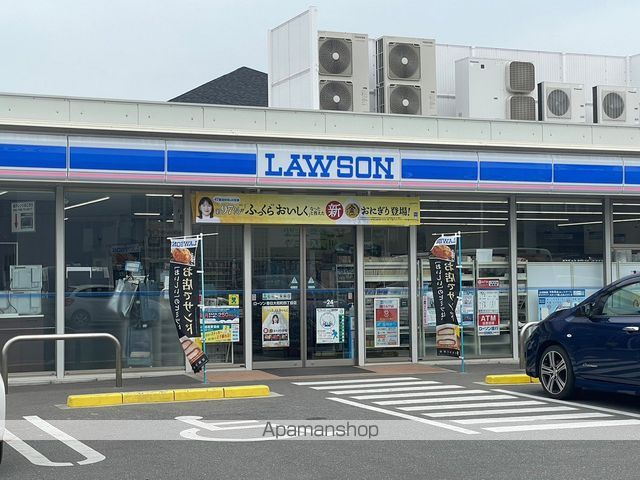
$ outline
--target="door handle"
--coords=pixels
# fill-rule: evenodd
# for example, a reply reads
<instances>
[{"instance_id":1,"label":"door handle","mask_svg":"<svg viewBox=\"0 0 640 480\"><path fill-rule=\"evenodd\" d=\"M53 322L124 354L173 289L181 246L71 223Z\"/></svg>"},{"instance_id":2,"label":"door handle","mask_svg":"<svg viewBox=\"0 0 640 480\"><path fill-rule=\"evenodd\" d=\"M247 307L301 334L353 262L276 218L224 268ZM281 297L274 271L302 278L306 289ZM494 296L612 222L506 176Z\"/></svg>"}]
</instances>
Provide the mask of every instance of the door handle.
<instances>
[{"instance_id":1,"label":"door handle","mask_svg":"<svg viewBox=\"0 0 640 480\"><path fill-rule=\"evenodd\" d=\"M629 333L635 333L640 331L640 327L636 326L626 326L628 327L624 327L622 330Z\"/></svg>"}]
</instances>

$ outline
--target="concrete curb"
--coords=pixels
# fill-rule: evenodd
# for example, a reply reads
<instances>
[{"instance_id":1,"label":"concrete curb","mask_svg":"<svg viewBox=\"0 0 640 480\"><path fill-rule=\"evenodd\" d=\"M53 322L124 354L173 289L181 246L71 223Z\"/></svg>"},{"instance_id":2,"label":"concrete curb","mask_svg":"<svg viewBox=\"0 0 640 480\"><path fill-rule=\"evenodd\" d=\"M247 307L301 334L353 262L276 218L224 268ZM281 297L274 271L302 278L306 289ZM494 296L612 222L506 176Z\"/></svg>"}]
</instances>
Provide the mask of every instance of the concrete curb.
<instances>
[{"instance_id":1,"label":"concrete curb","mask_svg":"<svg viewBox=\"0 0 640 480\"><path fill-rule=\"evenodd\" d=\"M265 385L248 385L246 386L220 387L145 391L97 394L73 395L68 396L67 406L71 408L80 408L129 404L169 403L187 401L210 400L228 398L240 398L265 397L270 395L270 388Z\"/></svg>"},{"instance_id":2,"label":"concrete curb","mask_svg":"<svg viewBox=\"0 0 640 480\"><path fill-rule=\"evenodd\" d=\"M520 384L539 383L539 379L531 377L525 374L498 374L494 375L487 375L485 378L485 383L490 384Z\"/></svg>"}]
</instances>

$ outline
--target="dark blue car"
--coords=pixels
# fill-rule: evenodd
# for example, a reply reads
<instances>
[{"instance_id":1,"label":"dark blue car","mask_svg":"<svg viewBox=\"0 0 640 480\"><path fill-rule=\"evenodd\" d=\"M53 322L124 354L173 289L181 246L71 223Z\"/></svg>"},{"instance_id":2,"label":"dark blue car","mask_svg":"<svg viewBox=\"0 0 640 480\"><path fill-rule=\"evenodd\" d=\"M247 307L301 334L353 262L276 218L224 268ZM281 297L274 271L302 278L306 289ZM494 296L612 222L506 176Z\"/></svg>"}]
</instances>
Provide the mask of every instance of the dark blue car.
<instances>
[{"instance_id":1,"label":"dark blue car","mask_svg":"<svg viewBox=\"0 0 640 480\"><path fill-rule=\"evenodd\" d=\"M526 374L540 379L543 388L549 396L559 399L569 398L577 388L593 389L640 394L640 274L635 274L621 279L603 288L575 307L553 313L536 326L526 344Z\"/></svg>"}]
</instances>

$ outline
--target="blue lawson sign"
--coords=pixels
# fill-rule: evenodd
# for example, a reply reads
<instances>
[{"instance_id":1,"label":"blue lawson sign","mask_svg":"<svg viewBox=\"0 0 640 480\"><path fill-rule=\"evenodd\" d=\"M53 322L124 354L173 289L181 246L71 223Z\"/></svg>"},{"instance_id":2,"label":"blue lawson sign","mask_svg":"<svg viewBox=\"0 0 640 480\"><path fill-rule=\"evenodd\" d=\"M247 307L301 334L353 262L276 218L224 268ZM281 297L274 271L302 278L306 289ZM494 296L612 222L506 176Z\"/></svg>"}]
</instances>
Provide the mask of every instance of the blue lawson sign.
<instances>
[{"instance_id":1,"label":"blue lawson sign","mask_svg":"<svg viewBox=\"0 0 640 480\"><path fill-rule=\"evenodd\" d=\"M551 314L557 311L572 308L585 299L585 289L538 289L538 300L539 320L541 321Z\"/></svg>"},{"instance_id":2,"label":"blue lawson sign","mask_svg":"<svg viewBox=\"0 0 640 480\"><path fill-rule=\"evenodd\" d=\"M203 183L226 185L283 185L331 187L338 185L349 187L392 189L406 187L422 189L502 190L519 192L526 187L537 191L606 192L640 192L640 160L636 157L605 155L572 155L544 152L530 152L452 151L444 149L407 149L372 146L352 146L306 145L302 136L298 145L209 142L152 138L78 137L71 135L48 135L0 132L0 177L8 179L40 180L45 179L60 181L74 180L135 183L146 182L176 184Z\"/></svg>"},{"instance_id":3,"label":"blue lawson sign","mask_svg":"<svg viewBox=\"0 0 640 480\"><path fill-rule=\"evenodd\" d=\"M288 146L278 147L263 145L259 145L258 152L258 176L263 179L300 180L318 179L322 181L333 180L364 182L386 182L397 183L400 178L400 163L398 150L363 149L303 146Z\"/></svg>"}]
</instances>

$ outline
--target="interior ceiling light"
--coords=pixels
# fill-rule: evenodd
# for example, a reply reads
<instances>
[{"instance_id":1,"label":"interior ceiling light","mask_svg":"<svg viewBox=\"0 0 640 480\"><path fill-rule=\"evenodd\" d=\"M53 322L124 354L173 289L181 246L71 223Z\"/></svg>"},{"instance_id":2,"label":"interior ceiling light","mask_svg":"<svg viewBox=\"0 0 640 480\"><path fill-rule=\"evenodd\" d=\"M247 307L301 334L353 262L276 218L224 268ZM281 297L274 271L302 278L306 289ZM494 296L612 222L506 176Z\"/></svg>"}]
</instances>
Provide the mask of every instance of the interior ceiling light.
<instances>
[{"instance_id":1,"label":"interior ceiling light","mask_svg":"<svg viewBox=\"0 0 640 480\"><path fill-rule=\"evenodd\" d=\"M508 218L494 217L452 217L446 216L448 217L441 217L429 216L425 218L428 220L483 220L504 221L508 221Z\"/></svg>"},{"instance_id":2,"label":"interior ceiling light","mask_svg":"<svg viewBox=\"0 0 640 480\"><path fill-rule=\"evenodd\" d=\"M424 222L420 224L422 225L426 225L457 226L504 226L507 224L501 223L454 223L436 222L432 222L428 221L430 222Z\"/></svg>"},{"instance_id":3,"label":"interior ceiling light","mask_svg":"<svg viewBox=\"0 0 640 480\"><path fill-rule=\"evenodd\" d=\"M111 198L108 196L89 201L80 203L77 204L64 207L65 210L68 210L88 205L108 200Z\"/></svg>"},{"instance_id":4,"label":"interior ceiling light","mask_svg":"<svg viewBox=\"0 0 640 480\"><path fill-rule=\"evenodd\" d=\"M489 233L489 231L487 230L480 230L476 231L462 231L459 233L464 234L480 234ZM442 232L440 233L432 233L431 236L452 235L457 233L459 232Z\"/></svg>"},{"instance_id":5,"label":"interior ceiling light","mask_svg":"<svg viewBox=\"0 0 640 480\"><path fill-rule=\"evenodd\" d=\"M613 220L614 223L626 222L639 221L640 221L640 218L632 218L628 219L621 219Z\"/></svg>"},{"instance_id":6,"label":"interior ceiling light","mask_svg":"<svg viewBox=\"0 0 640 480\"><path fill-rule=\"evenodd\" d=\"M516 204L541 205L596 205L600 206L603 204L600 202L572 202L550 201L517 201Z\"/></svg>"},{"instance_id":7,"label":"interior ceiling light","mask_svg":"<svg viewBox=\"0 0 640 480\"><path fill-rule=\"evenodd\" d=\"M572 226L586 225L597 224L602 224L602 221L592 221L590 222L580 222L568 223L560 224L556 225L559 227Z\"/></svg>"},{"instance_id":8,"label":"interior ceiling light","mask_svg":"<svg viewBox=\"0 0 640 480\"><path fill-rule=\"evenodd\" d=\"M569 218L548 218L541 217L537 218L517 218L518 221L569 221Z\"/></svg>"},{"instance_id":9,"label":"interior ceiling light","mask_svg":"<svg viewBox=\"0 0 640 480\"><path fill-rule=\"evenodd\" d=\"M151 193L148 193L144 195L148 197L171 197L174 195L172 194Z\"/></svg>"},{"instance_id":10,"label":"interior ceiling light","mask_svg":"<svg viewBox=\"0 0 640 480\"><path fill-rule=\"evenodd\" d=\"M603 222L601 221L593 221L591 222L578 222L562 224L558 224L559 227L570 226L586 225L595 224L600 224ZM640 218L632 218L628 219L621 219L613 220L614 223L629 222L637 221L640 222Z\"/></svg>"},{"instance_id":11,"label":"interior ceiling light","mask_svg":"<svg viewBox=\"0 0 640 480\"><path fill-rule=\"evenodd\" d=\"M508 211L504 210L486 210L464 209L421 209L420 212L442 212L465 213L497 213L508 214Z\"/></svg>"},{"instance_id":12,"label":"interior ceiling light","mask_svg":"<svg viewBox=\"0 0 640 480\"><path fill-rule=\"evenodd\" d=\"M456 204L461 203L466 203L479 204L486 203L501 204L505 204L509 202L506 200L430 200L426 200L420 199L421 203L452 203Z\"/></svg>"},{"instance_id":13,"label":"interior ceiling light","mask_svg":"<svg viewBox=\"0 0 640 480\"><path fill-rule=\"evenodd\" d=\"M521 210L517 210L517 214L557 214L568 215L566 214L575 215L600 215L603 213L600 211L549 211Z\"/></svg>"},{"instance_id":14,"label":"interior ceiling light","mask_svg":"<svg viewBox=\"0 0 640 480\"><path fill-rule=\"evenodd\" d=\"M133 215L136 216L160 216L161 214L162 213L154 212L134 212Z\"/></svg>"},{"instance_id":15,"label":"interior ceiling light","mask_svg":"<svg viewBox=\"0 0 640 480\"><path fill-rule=\"evenodd\" d=\"M5 194L9 192L7 191L2 191L1 193L0 191L0 196Z\"/></svg>"}]
</instances>

